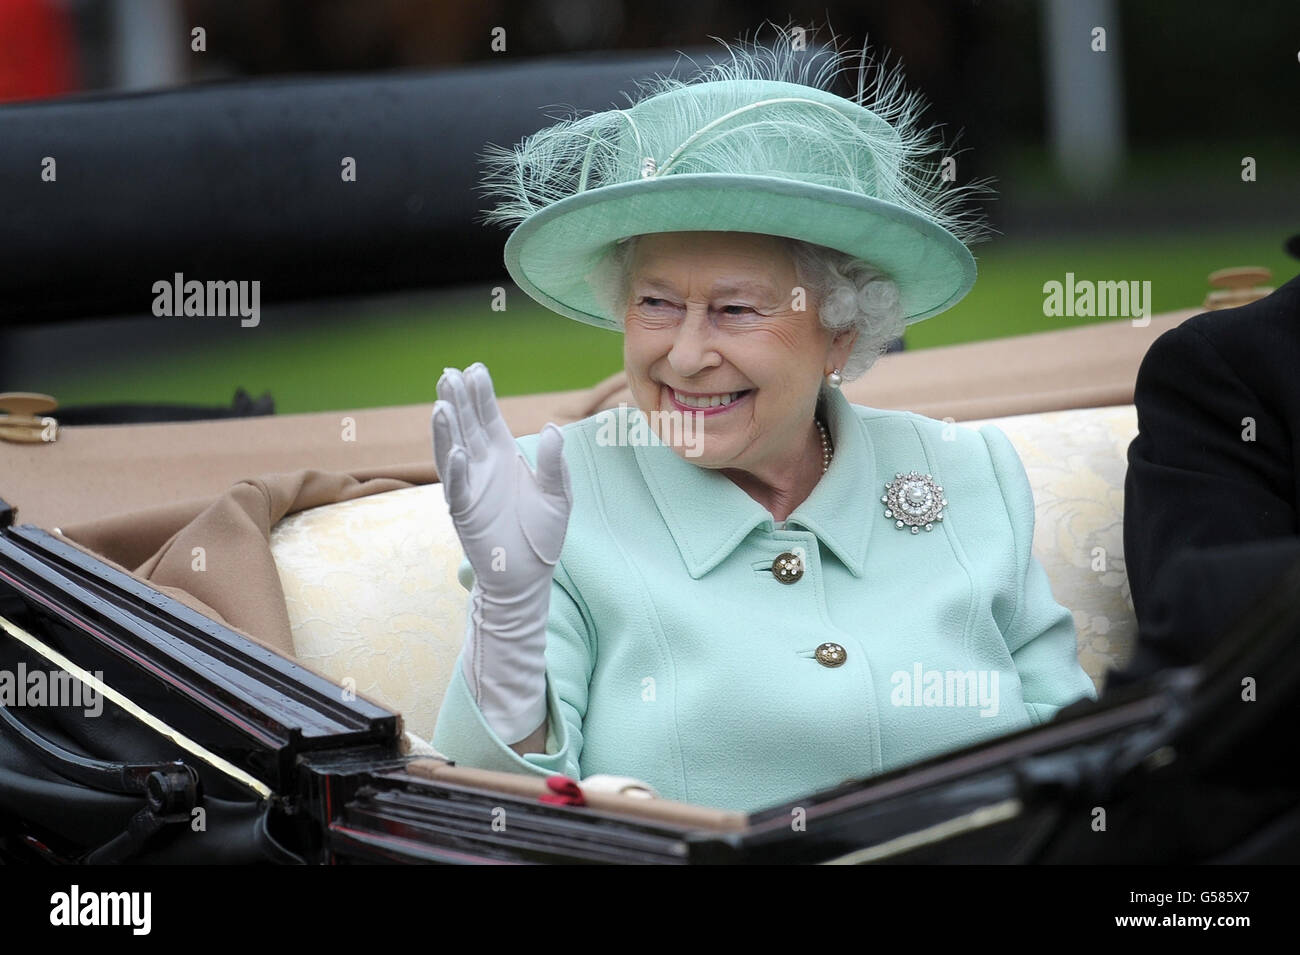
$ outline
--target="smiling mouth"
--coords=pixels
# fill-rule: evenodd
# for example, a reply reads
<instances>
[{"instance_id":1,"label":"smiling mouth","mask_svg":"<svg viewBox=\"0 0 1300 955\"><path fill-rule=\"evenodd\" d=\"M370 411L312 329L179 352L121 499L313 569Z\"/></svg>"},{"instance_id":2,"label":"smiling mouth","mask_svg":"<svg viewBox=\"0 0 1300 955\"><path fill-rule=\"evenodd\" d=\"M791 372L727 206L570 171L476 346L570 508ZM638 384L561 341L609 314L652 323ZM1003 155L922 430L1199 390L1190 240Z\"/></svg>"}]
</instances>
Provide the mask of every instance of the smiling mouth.
<instances>
[{"instance_id":1,"label":"smiling mouth","mask_svg":"<svg viewBox=\"0 0 1300 955\"><path fill-rule=\"evenodd\" d=\"M724 410L736 404L750 394L754 389L747 389L728 393L694 394L684 393L668 387L668 392L674 404L683 410L704 411Z\"/></svg>"}]
</instances>

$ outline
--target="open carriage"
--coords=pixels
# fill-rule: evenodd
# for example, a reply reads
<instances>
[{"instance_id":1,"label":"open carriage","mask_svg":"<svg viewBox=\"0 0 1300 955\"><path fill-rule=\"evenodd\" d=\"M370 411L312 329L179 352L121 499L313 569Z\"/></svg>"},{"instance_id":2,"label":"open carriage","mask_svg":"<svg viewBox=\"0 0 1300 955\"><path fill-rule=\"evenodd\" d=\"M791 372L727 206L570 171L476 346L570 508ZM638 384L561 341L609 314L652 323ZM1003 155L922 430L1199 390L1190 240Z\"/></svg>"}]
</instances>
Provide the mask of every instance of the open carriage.
<instances>
[{"instance_id":1,"label":"open carriage","mask_svg":"<svg viewBox=\"0 0 1300 955\"><path fill-rule=\"evenodd\" d=\"M1257 791L1239 764L1241 743L1277 717L1276 703L1238 707L1239 673L1268 671L1294 696L1299 678L1300 579L1240 623L1214 660L1072 706L1051 723L752 813L552 785L542 779L453 765L427 743L465 630L466 594L455 576L461 553L431 461L429 425L428 405L136 423L70 424L36 398L10 399L0 465L0 672L47 675L46 698L0 699L0 858L6 861L399 862L1037 862L1246 861L1288 857L1300 844L1295 791ZM486 139L509 140L528 125L534 104L582 96L666 63L609 60L503 69L486 85L466 72L393 79L246 84L137 96L92 98L0 110L1 162L18 164L39 150L96 159L86 180L54 195L20 187L11 198L17 224L0 316L23 321L90 317L138 307L140 290L178 263L194 274L262 274L284 301L491 277L501 258L470 219L469 153ZM1137 632L1124 571L1122 531L1125 452L1137 429L1132 388L1141 356L1159 334L1195 313L1187 311L999 340L887 355L845 394L855 404L911 410L965 426L996 422L1020 452L1036 496L1035 552L1078 627L1080 661L1097 686L1130 656ZM312 157L334 166L336 116L364 125L372 160L385 169L367 203L342 209L304 169ZM501 399L502 411L516 436L630 402L621 373L583 390ZM401 164L450 134L424 114L438 102L444 117L495 116L500 128L453 129L466 146L443 170L413 173ZM260 157L234 201L206 190L220 169L251 153ZM1098 807L1130 826L1124 840L1095 839ZM83 251L87 214L97 234L126 236L95 257ZM148 154L132 146L165 127L185 131ZM436 272L423 249L434 240L459 251ZM384 241L360 254L344 239L361 230ZM135 203L148 195L157 211L141 234ZM297 174L296 197L263 211ZM491 109L464 107L491 88ZM359 439L339 440L345 417ZM139 183L169 183L159 197Z\"/></svg>"}]
</instances>

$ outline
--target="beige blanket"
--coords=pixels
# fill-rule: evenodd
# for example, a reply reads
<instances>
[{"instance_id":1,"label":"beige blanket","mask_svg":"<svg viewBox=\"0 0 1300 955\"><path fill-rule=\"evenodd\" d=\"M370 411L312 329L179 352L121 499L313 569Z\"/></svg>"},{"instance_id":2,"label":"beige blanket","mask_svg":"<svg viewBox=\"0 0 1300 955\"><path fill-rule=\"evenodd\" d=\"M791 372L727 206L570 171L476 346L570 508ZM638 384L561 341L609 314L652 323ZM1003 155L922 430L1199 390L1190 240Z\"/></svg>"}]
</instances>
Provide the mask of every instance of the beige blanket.
<instances>
[{"instance_id":1,"label":"beige blanket","mask_svg":"<svg viewBox=\"0 0 1300 955\"><path fill-rule=\"evenodd\" d=\"M431 459L429 424L430 404L421 406L178 424L70 428L51 446L0 444L0 470L6 499L18 507L20 519L52 528L60 523L63 537L285 655L293 656L288 616L269 544L270 529L282 518L303 509L438 480ZM1020 337L885 356L864 378L845 386L850 401L874 407L905 409L954 420L1130 403L1138 364L1154 337L1195 313L1191 310L1154 317L1146 328L1121 321ZM632 400L621 371L588 390L501 399L502 411L514 435L536 432L547 420L562 424ZM350 418L353 441L342 437Z\"/></svg>"},{"instance_id":2,"label":"beige blanket","mask_svg":"<svg viewBox=\"0 0 1300 955\"><path fill-rule=\"evenodd\" d=\"M115 564L192 607L243 632L247 636L292 658L294 650L285 600L269 545L271 528L286 515L317 506L437 481L432 463L357 471L353 474L308 469L242 480L210 502L170 504L62 528L61 535L72 543Z\"/></svg>"}]
</instances>

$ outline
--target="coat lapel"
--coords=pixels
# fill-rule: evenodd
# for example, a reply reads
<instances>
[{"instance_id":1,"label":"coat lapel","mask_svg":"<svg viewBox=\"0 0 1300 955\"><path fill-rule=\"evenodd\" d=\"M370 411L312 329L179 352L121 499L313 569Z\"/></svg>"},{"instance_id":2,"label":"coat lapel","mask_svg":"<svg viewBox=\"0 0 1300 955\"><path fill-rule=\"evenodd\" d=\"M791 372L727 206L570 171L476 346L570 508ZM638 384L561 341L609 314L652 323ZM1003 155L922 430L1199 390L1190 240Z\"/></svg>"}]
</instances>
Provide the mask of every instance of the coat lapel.
<instances>
[{"instance_id":1,"label":"coat lapel","mask_svg":"<svg viewBox=\"0 0 1300 955\"><path fill-rule=\"evenodd\" d=\"M875 449L866 426L841 391L831 390L826 405L832 440L833 456L830 468L806 500L794 510L787 521L787 527L798 525L814 533L857 578L863 576L867 547L872 529L882 517L876 472Z\"/></svg>"},{"instance_id":2,"label":"coat lapel","mask_svg":"<svg viewBox=\"0 0 1300 955\"><path fill-rule=\"evenodd\" d=\"M718 471L697 466L660 441L646 422L651 441L634 446L636 459L647 486L692 578L699 579L723 560L758 526L774 527L772 514ZM856 577L862 575L875 510L870 491L876 485L874 450L865 426L841 391L831 391L826 406L834 452L831 467L811 493L788 518L787 527L799 526L815 534ZM643 418L638 408L619 410Z\"/></svg>"}]
</instances>

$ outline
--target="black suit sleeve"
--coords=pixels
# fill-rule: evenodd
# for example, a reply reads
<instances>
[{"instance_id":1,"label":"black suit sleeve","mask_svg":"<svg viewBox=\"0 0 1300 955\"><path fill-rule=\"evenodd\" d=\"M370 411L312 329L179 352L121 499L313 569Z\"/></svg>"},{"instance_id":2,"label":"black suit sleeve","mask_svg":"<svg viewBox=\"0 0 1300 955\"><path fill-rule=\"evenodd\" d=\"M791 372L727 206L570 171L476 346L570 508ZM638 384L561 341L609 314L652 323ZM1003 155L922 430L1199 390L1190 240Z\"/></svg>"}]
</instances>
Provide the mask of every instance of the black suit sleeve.
<instances>
[{"instance_id":1,"label":"black suit sleeve","mask_svg":"<svg viewBox=\"0 0 1300 955\"><path fill-rule=\"evenodd\" d=\"M1210 649L1207 644L1300 555L1297 548L1292 451L1284 414L1259 398L1244 378L1261 369L1242 369L1225 358L1193 320L1160 336L1144 358L1135 388L1139 433L1129 448L1125 496L1125 560L1139 626L1139 649L1125 676L1136 679L1162 667L1193 662Z\"/></svg>"},{"instance_id":2,"label":"black suit sleeve","mask_svg":"<svg viewBox=\"0 0 1300 955\"><path fill-rule=\"evenodd\" d=\"M1191 665L1208 656L1242 615L1271 594L1277 581L1300 560L1300 537L1284 537L1204 548L1189 548L1178 552L1164 563L1150 589L1134 657L1123 671L1110 673L1106 686L1117 686L1141 679L1164 668Z\"/></svg>"}]
</instances>

